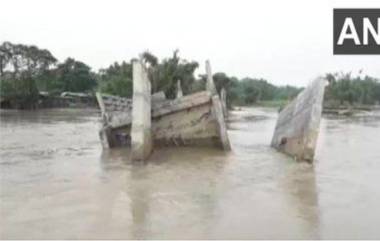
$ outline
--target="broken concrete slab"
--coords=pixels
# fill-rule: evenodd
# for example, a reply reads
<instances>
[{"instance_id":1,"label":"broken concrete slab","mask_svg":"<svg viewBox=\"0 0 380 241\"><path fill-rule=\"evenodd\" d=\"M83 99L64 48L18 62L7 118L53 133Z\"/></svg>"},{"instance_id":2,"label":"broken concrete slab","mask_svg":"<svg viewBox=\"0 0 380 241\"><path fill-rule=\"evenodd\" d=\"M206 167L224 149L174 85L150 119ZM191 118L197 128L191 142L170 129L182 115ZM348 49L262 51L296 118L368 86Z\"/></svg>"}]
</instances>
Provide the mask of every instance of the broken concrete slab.
<instances>
[{"instance_id":1,"label":"broken concrete slab","mask_svg":"<svg viewBox=\"0 0 380 241\"><path fill-rule=\"evenodd\" d=\"M98 92L97 91L96 96L101 112L102 116L105 118L107 122L112 122L116 117L116 119L122 115L122 114L131 112L132 108L132 99L111 95L106 94L102 94Z\"/></svg>"},{"instance_id":2,"label":"broken concrete slab","mask_svg":"<svg viewBox=\"0 0 380 241\"><path fill-rule=\"evenodd\" d=\"M212 112L212 95L207 91L203 91L168 102L156 107L153 111L153 134L156 145L192 146L202 146L206 145L217 146L223 149L223 144L221 141L218 123Z\"/></svg>"},{"instance_id":3,"label":"broken concrete slab","mask_svg":"<svg viewBox=\"0 0 380 241\"><path fill-rule=\"evenodd\" d=\"M112 95L107 94L103 94L97 91L96 95L98 103L102 113L106 113L109 115L116 114L114 113L120 114L117 112L127 112L132 110L132 99L130 98L123 97ZM154 93L151 97L152 103L165 101L167 100L164 91Z\"/></svg>"},{"instance_id":4,"label":"broken concrete slab","mask_svg":"<svg viewBox=\"0 0 380 241\"><path fill-rule=\"evenodd\" d=\"M132 99L128 98L111 95L106 94L102 94L98 92L96 95L98 102L101 101L103 102L103 108L105 109L100 109L105 112L109 112L120 111L120 112L127 111L132 109Z\"/></svg>"},{"instance_id":5,"label":"broken concrete slab","mask_svg":"<svg viewBox=\"0 0 380 241\"><path fill-rule=\"evenodd\" d=\"M131 140L131 155L132 159L137 161L142 160L146 160L152 152L153 148L152 140L151 117L151 87L147 72L144 65L141 60L133 61L133 100L132 117Z\"/></svg>"},{"instance_id":6,"label":"broken concrete slab","mask_svg":"<svg viewBox=\"0 0 380 241\"><path fill-rule=\"evenodd\" d=\"M156 146L163 145L186 146L203 146L208 145L217 146L226 150L230 150L227 132L223 114L223 108L219 96L208 91L203 91L180 97L173 100L166 100L159 101L153 100L153 96L157 96L158 94L152 95L151 104L151 130L152 140ZM127 107L124 112L111 112L117 114L109 114L106 107L103 106L105 101L98 101L101 109L106 109L106 113L113 118L103 119L103 127L100 134L101 139L107 139L108 147L123 146L131 146L131 142L133 142L132 129L134 122L133 114L131 114L135 108L135 101L132 102L133 106L132 111ZM136 107L140 112L143 111L138 107ZM98 99L102 99L100 94ZM160 96L164 96L163 92Z\"/></svg>"},{"instance_id":7,"label":"broken concrete slab","mask_svg":"<svg viewBox=\"0 0 380 241\"><path fill-rule=\"evenodd\" d=\"M202 146L207 145L216 146L228 150L225 146L227 134L223 117L222 112L217 110L213 110L216 100L212 101L212 97L209 91L201 91L181 98L159 103L152 105L152 134L155 145L160 146ZM120 122L110 122L109 126L112 130L111 140L115 139L115 135L119 137L119 142L124 138L124 143L128 145L128 141L130 137L132 118L121 118ZM219 116L218 120L215 118Z\"/></svg>"},{"instance_id":8,"label":"broken concrete slab","mask_svg":"<svg viewBox=\"0 0 380 241\"><path fill-rule=\"evenodd\" d=\"M297 160L302 160L312 162L314 158L316 145L319 132L319 128L322 112L322 106L325 88L327 81L323 78L317 78L305 89L289 104L280 112L275 129L271 144L271 146L293 157Z\"/></svg>"},{"instance_id":9,"label":"broken concrete slab","mask_svg":"<svg viewBox=\"0 0 380 241\"><path fill-rule=\"evenodd\" d=\"M130 146L130 135L118 135L121 134L116 132L112 129L123 126L127 123L130 124L132 120L132 99L128 98L105 94L98 92L97 91L96 96L101 113L102 121L102 125L101 129L99 133L102 144L104 148L110 148L118 146L122 143L126 143ZM167 101L166 97L163 91L154 93L151 97L152 103L153 105ZM117 137L114 136L118 133Z\"/></svg>"},{"instance_id":10,"label":"broken concrete slab","mask_svg":"<svg viewBox=\"0 0 380 241\"><path fill-rule=\"evenodd\" d=\"M97 101L101 111L102 122L102 126L99 132L99 134L103 148L110 148L118 146L120 142L120 137L115 135L115 133L113 133L112 126L117 124L127 119L131 119L132 100L127 98L116 96L104 94L97 92L96 95Z\"/></svg>"}]
</instances>

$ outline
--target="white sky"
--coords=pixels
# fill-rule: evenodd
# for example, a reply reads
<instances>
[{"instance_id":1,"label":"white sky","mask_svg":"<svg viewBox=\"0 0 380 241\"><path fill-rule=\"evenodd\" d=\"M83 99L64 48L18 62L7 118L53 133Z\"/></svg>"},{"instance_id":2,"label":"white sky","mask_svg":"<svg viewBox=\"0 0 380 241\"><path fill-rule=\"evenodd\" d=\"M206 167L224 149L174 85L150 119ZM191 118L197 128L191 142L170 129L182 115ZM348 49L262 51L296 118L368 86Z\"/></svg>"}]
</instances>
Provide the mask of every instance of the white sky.
<instances>
[{"instance_id":1,"label":"white sky","mask_svg":"<svg viewBox=\"0 0 380 241\"><path fill-rule=\"evenodd\" d=\"M263 77L276 84L289 84L301 86L306 84L315 77L329 71L352 71L356 74L362 68L366 74L380 77L380 56L333 56L333 7L365 7L380 8L380 0L355 1L343 0L336 1L282 0L241 1L171 0L132 1L122 0L81 0L0 0L0 42L5 41L28 44L34 44L42 48L47 48L61 61L70 56L87 63L95 70L109 65L115 61L128 60L145 50L149 50L160 58L169 56L174 49L178 48L182 57L198 61L201 65L199 72L204 73L204 61L209 58L214 72L221 71L236 77Z\"/></svg>"}]
</instances>

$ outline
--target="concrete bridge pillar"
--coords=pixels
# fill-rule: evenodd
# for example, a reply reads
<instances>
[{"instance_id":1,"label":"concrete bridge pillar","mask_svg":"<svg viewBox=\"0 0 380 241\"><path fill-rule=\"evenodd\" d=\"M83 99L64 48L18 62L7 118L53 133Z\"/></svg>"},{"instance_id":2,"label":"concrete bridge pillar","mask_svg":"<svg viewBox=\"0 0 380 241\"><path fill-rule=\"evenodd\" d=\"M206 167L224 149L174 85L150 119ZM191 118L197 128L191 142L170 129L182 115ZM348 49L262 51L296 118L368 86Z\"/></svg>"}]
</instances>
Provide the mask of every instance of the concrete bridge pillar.
<instances>
[{"instance_id":1,"label":"concrete bridge pillar","mask_svg":"<svg viewBox=\"0 0 380 241\"><path fill-rule=\"evenodd\" d=\"M223 112L222 104L218 95L214 95L213 97L212 95L212 112L216 120L218 132L223 150L228 151L232 150L231 149L231 148L228 136L226 124L224 119Z\"/></svg>"},{"instance_id":2,"label":"concrete bridge pillar","mask_svg":"<svg viewBox=\"0 0 380 241\"><path fill-rule=\"evenodd\" d=\"M220 97L222 105L224 118L227 118L228 114L227 104L227 100L226 91L224 87L221 90Z\"/></svg>"},{"instance_id":3,"label":"concrete bridge pillar","mask_svg":"<svg viewBox=\"0 0 380 241\"><path fill-rule=\"evenodd\" d=\"M274 134L272 139L271 146L293 157L297 160L313 162L318 135L320 122L322 113L322 107L325 88L327 81L323 78L317 78L306 88L290 103L280 112L276 125Z\"/></svg>"},{"instance_id":4,"label":"concrete bridge pillar","mask_svg":"<svg viewBox=\"0 0 380 241\"><path fill-rule=\"evenodd\" d=\"M218 94L217 93L217 92L213 79L212 75L211 66L209 60L207 60L206 63L206 71L207 77L206 90L210 91L212 95Z\"/></svg>"},{"instance_id":5,"label":"concrete bridge pillar","mask_svg":"<svg viewBox=\"0 0 380 241\"><path fill-rule=\"evenodd\" d=\"M213 80L210 62L207 59L206 64L207 81L206 90L210 92L212 97L212 114L213 114L217 124L218 133L220 138L221 144L223 149L227 151L231 150L230 144L228 136L226 124L225 125L223 106L222 102L218 94Z\"/></svg>"},{"instance_id":6,"label":"concrete bridge pillar","mask_svg":"<svg viewBox=\"0 0 380 241\"><path fill-rule=\"evenodd\" d=\"M152 139L151 120L151 85L144 65L141 60L135 60L133 63L133 97L132 118L131 141L131 155L132 159L137 161L142 160L146 160L150 155L153 149Z\"/></svg>"},{"instance_id":7,"label":"concrete bridge pillar","mask_svg":"<svg viewBox=\"0 0 380 241\"><path fill-rule=\"evenodd\" d=\"M183 91L182 93L181 83L179 79L177 82L177 93L176 98L180 98L183 97Z\"/></svg>"}]
</instances>

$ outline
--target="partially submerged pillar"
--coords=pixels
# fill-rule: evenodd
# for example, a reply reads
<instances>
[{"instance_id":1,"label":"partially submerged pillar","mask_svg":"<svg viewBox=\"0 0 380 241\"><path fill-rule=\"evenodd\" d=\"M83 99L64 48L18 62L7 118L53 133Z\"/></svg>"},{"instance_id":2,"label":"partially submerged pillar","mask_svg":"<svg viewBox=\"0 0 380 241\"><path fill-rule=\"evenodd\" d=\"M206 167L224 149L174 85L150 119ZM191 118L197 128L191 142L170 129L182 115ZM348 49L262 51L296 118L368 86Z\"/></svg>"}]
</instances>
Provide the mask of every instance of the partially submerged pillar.
<instances>
[{"instance_id":1,"label":"partially submerged pillar","mask_svg":"<svg viewBox=\"0 0 380 241\"><path fill-rule=\"evenodd\" d=\"M182 91L181 84L180 80L178 80L177 85L177 93L176 98L180 98L183 97L183 92Z\"/></svg>"},{"instance_id":2,"label":"partially submerged pillar","mask_svg":"<svg viewBox=\"0 0 380 241\"><path fill-rule=\"evenodd\" d=\"M231 148L228 136L226 124L224 119L223 110L222 104L218 95L214 95L213 97L212 95L212 114L214 115L216 122L219 136L221 144L223 149L227 151L231 150Z\"/></svg>"},{"instance_id":3,"label":"partially submerged pillar","mask_svg":"<svg viewBox=\"0 0 380 241\"><path fill-rule=\"evenodd\" d=\"M230 144L228 136L226 124L224 118L225 117L223 109L223 105L219 96L216 89L212 75L211 66L209 60L207 60L206 63L207 82L206 86L206 90L210 92L212 97L212 113L217 123L217 128L219 133L220 141L223 149L227 151L231 150Z\"/></svg>"},{"instance_id":4,"label":"partially submerged pillar","mask_svg":"<svg viewBox=\"0 0 380 241\"><path fill-rule=\"evenodd\" d=\"M272 140L271 146L293 157L297 160L312 162L313 161L319 132L319 127L322 114L322 107L325 87L327 82L324 78L317 78L305 89L289 104L279 113L279 115Z\"/></svg>"},{"instance_id":5,"label":"partially submerged pillar","mask_svg":"<svg viewBox=\"0 0 380 241\"><path fill-rule=\"evenodd\" d=\"M228 115L227 102L226 91L224 87L221 90L220 94L221 104L222 102L223 114L226 119Z\"/></svg>"},{"instance_id":6,"label":"partially submerged pillar","mask_svg":"<svg viewBox=\"0 0 380 241\"><path fill-rule=\"evenodd\" d=\"M133 97L132 118L131 141L131 154L132 160L144 160L148 158L151 153L153 148L152 144L151 115L151 87L150 82L148 78L147 72L141 60L134 60L133 63Z\"/></svg>"},{"instance_id":7,"label":"partially submerged pillar","mask_svg":"<svg viewBox=\"0 0 380 241\"><path fill-rule=\"evenodd\" d=\"M206 63L206 69L207 79L206 86L206 90L210 91L212 95L218 94L217 93L216 88L214 83L212 75L211 66L209 60L207 60Z\"/></svg>"},{"instance_id":8,"label":"partially submerged pillar","mask_svg":"<svg viewBox=\"0 0 380 241\"><path fill-rule=\"evenodd\" d=\"M104 103L103 100L101 93L97 92L96 91L96 95L97 101L101 111L102 125L102 126L99 132L100 139L101 141L102 147L107 149L108 148L112 147L111 138L111 132L109 128L108 127L108 116L106 112L106 108Z\"/></svg>"}]
</instances>

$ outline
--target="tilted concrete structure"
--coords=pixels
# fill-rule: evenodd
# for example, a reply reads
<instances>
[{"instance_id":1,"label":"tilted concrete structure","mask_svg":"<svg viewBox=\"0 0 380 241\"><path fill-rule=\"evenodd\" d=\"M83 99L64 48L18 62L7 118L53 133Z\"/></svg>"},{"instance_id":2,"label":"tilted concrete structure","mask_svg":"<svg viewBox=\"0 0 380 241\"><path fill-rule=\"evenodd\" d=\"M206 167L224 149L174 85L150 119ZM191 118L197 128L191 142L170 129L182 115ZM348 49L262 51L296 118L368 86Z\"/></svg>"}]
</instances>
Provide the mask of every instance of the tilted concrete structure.
<instances>
[{"instance_id":1,"label":"tilted concrete structure","mask_svg":"<svg viewBox=\"0 0 380 241\"><path fill-rule=\"evenodd\" d=\"M206 89L211 93L212 97L212 111L215 119L216 119L218 127L220 139L221 139L222 145L224 150L229 150L231 149L229 139L227 133L227 129L226 124L224 120L225 116L223 108L223 104L217 92L213 78L212 74L211 67L209 60L207 60L206 63L206 68L207 80Z\"/></svg>"},{"instance_id":2,"label":"tilted concrete structure","mask_svg":"<svg viewBox=\"0 0 380 241\"><path fill-rule=\"evenodd\" d=\"M126 135L113 130L113 128L121 126L127 123L132 123L132 99L116 96L106 94L102 94L97 91L96 96L101 113L102 119L102 126L99 134L104 148L109 148L126 145L130 145L131 141L130 134ZM151 102L157 104L167 100L163 91L154 93L151 97Z\"/></svg>"},{"instance_id":3,"label":"tilted concrete structure","mask_svg":"<svg viewBox=\"0 0 380 241\"><path fill-rule=\"evenodd\" d=\"M217 128L219 136L222 146L224 150L231 150L231 148L227 132L227 127L224 119L223 110L222 104L218 95L214 95L212 98L212 112L216 121Z\"/></svg>"},{"instance_id":4,"label":"tilted concrete structure","mask_svg":"<svg viewBox=\"0 0 380 241\"><path fill-rule=\"evenodd\" d=\"M180 98L156 103L152 103L152 112L151 112L153 140L156 146L200 146L207 145L216 146L227 150L230 148L224 148L228 142L228 138L226 128L221 109L217 104L221 104L207 91L202 91ZM132 119L130 115L124 115L120 118L114 118L108 122L107 127L101 129L111 129L108 139L114 144L109 147L122 146L129 146L131 138L130 134L131 130ZM223 119L216 118L218 116ZM223 140L221 137L223 134ZM115 142L112 140L118 140Z\"/></svg>"},{"instance_id":5,"label":"tilted concrete structure","mask_svg":"<svg viewBox=\"0 0 380 241\"><path fill-rule=\"evenodd\" d=\"M225 143L229 140L228 139L224 121L219 118L223 118L221 110L214 110L217 102L214 101L214 97L207 91L203 91L194 94L185 96L181 98L159 104L155 106L152 113L153 115L153 132L155 143L158 145L195 146L212 145L220 147L226 150L230 150Z\"/></svg>"},{"instance_id":6,"label":"tilted concrete structure","mask_svg":"<svg viewBox=\"0 0 380 241\"><path fill-rule=\"evenodd\" d=\"M225 150L230 150L230 145L223 113L223 107L218 94L213 94L209 91L203 91L185 96L179 97L173 100L167 100L163 92L156 93L150 97L150 87L145 83L149 82L145 74L140 75L145 66L134 65L134 87L137 80L138 82L134 91L133 101L124 98L106 95L97 94L98 103L102 113L103 126L100 131L100 136L104 147L109 148L120 146L132 146L132 156L136 159L146 159L150 149L148 129L150 129L152 140L155 146L165 145L184 146L201 146L208 145L217 146ZM135 144L138 146L144 145L148 145L147 150L139 148L133 149ZM119 107L114 106L121 103ZM139 155L133 155L134 152ZM148 119L151 121L150 125Z\"/></svg>"},{"instance_id":7,"label":"tilted concrete structure","mask_svg":"<svg viewBox=\"0 0 380 241\"><path fill-rule=\"evenodd\" d=\"M297 160L302 160L312 162L314 158L315 150L319 131L319 127L322 113L322 106L325 88L327 81L321 77L315 80L305 89L289 104L280 112L275 129L271 144L271 146L293 157Z\"/></svg>"}]
</instances>

